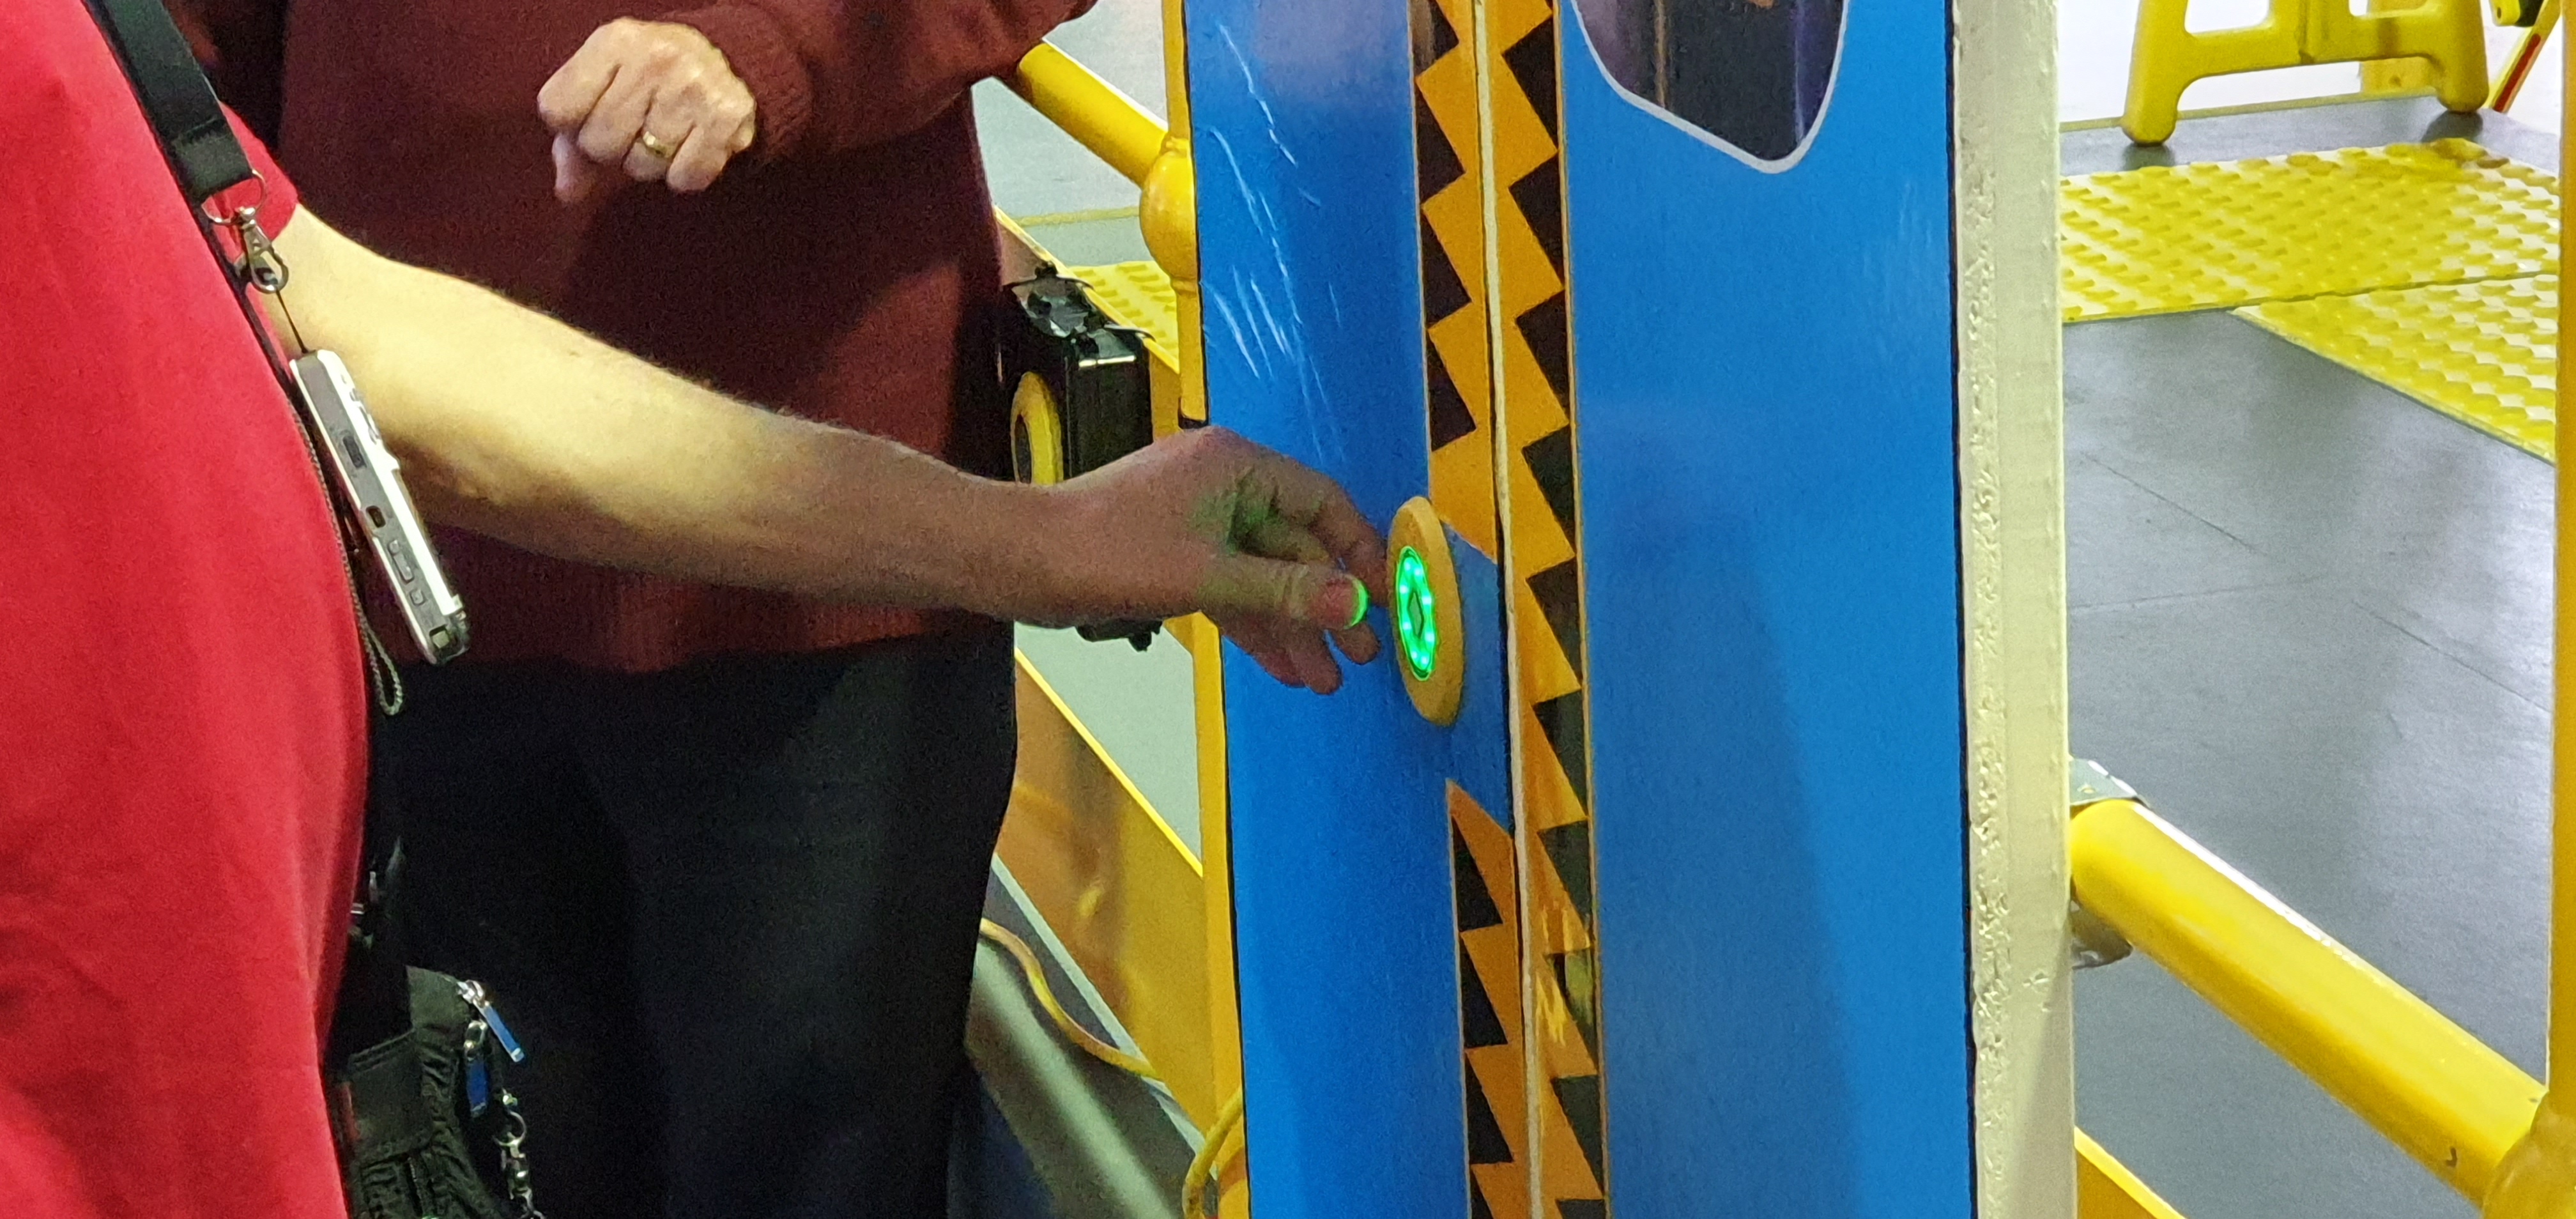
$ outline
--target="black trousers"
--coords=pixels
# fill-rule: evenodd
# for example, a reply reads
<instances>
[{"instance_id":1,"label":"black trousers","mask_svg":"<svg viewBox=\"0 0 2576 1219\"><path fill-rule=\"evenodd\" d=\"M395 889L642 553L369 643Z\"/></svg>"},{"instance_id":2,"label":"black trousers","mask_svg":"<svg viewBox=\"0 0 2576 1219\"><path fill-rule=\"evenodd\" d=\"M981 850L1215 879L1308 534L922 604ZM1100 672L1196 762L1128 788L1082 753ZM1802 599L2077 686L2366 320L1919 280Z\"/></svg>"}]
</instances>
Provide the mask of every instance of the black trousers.
<instances>
[{"instance_id":1,"label":"black trousers","mask_svg":"<svg viewBox=\"0 0 2576 1219\"><path fill-rule=\"evenodd\" d=\"M966 1075L961 1031L988 865L1010 790L1015 746L1010 636L998 627L967 635L906 639L822 655L722 658L643 677L535 663L406 670L412 706L390 722L376 749L402 816L406 861L399 902L415 962L486 982L532 1056L521 1078L537 1202L552 1219L937 1216L945 1213L948 1146Z\"/></svg>"}]
</instances>

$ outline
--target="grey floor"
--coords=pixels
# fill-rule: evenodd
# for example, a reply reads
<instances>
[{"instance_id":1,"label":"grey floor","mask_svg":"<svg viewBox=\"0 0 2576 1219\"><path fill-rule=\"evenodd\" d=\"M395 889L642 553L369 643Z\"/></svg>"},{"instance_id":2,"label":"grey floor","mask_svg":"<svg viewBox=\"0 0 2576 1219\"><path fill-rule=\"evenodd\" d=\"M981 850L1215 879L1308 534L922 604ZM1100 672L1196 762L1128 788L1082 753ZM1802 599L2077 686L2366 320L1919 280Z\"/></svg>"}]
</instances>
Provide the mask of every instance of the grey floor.
<instances>
[{"instance_id":1,"label":"grey floor","mask_svg":"<svg viewBox=\"0 0 2576 1219\"><path fill-rule=\"evenodd\" d=\"M2530 1071L2541 1067L2546 977L2548 715L2553 473L2548 465L2224 313L2081 324L2066 332L2073 746L2136 786L2166 818ZM2473 1216L2476 1211L2148 961L2136 959L2082 976L2078 987L2079 1104L2083 1125L2192 1219L2407 1219ZM2554 139L2489 121L2442 119L2423 101L2301 110L2188 124L2170 148L2179 160L2205 160L2458 134L2554 168ZM2066 171L2116 168L2128 153L2115 131L2070 134Z\"/></svg>"}]
</instances>

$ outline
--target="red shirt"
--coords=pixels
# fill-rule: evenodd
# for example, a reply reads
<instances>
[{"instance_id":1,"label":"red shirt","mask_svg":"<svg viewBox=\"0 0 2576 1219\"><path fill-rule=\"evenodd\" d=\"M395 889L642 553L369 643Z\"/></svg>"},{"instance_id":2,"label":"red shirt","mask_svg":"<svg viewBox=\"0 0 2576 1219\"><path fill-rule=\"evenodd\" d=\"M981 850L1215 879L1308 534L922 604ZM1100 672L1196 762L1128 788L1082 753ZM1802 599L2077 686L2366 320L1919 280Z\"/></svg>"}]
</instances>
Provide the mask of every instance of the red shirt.
<instances>
[{"instance_id":1,"label":"red shirt","mask_svg":"<svg viewBox=\"0 0 2576 1219\"><path fill-rule=\"evenodd\" d=\"M16 1218L323 1219L343 1212L319 1081L320 1038L346 927L363 789L365 700L349 595L323 493L287 404L191 219L117 63L80 0L0 0L0 149L0 229L10 234L9 281L0 298L0 854L0 1213ZM270 189L264 217L274 229L293 212L292 190L254 149Z\"/></svg>"},{"instance_id":2,"label":"red shirt","mask_svg":"<svg viewBox=\"0 0 2576 1219\"><path fill-rule=\"evenodd\" d=\"M999 289L997 242L966 93L976 80L1010 68L1051 27L1087 8L1090 0L720 0L692 5L635 0L448 0L427 4L329 0L282 0L181 0L196 16L220 86L256 126L274 106L277 151L319 216L382 253L479 282L674 370L747 400L876 433L982 474L1007 474L1006 409L995 375L990 312ZM472 661L542 656L628 671L660 669L703 654L823 649L960 622L956 617L836 605L621 573L543 558L479 537L445 534L440 549L473 619ZM632 185L596 205L569 209L552 197L551 135L535 112L538 90L598 26L623 15L689 23L711 39L756 98L758 143L703 195Z\"/></svg>"}]
</instances>

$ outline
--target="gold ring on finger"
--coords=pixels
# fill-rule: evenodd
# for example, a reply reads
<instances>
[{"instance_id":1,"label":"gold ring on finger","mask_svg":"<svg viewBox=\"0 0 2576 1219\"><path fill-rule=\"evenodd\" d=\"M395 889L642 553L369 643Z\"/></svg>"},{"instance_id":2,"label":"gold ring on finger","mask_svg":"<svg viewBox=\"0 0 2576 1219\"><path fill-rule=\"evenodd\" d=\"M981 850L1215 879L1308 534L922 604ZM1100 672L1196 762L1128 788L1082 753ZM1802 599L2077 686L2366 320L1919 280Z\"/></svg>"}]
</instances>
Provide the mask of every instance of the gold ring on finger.
<instances>
[{"instance_id":1,"label":"gold ring on finger","mask_svg":"<svg viewBox=\"0 0 2576 1219\"><path fill-rule=\"evenodd\" d=\"M649 131L644 131L639 134L637 144L650 155L665 161L672 159L677 151L677 145L664 141Z\"/></svg>"}]
</instances>

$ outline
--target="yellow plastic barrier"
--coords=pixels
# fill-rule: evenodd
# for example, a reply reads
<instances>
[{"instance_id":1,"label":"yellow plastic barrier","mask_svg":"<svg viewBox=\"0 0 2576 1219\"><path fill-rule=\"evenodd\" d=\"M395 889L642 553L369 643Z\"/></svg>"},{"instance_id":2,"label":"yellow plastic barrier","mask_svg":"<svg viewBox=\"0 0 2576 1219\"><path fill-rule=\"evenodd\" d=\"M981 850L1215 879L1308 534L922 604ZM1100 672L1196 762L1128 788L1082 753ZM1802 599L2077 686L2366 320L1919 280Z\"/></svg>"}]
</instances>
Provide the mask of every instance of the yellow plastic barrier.
<instances>
[{"instance_id":1,"label":"yellow plastic barrier","mask_svg":"<svg viewBox=\"0 0 2576 1219\"><path fill-rule=\"evenodd\" d=\"M2114 799L2078 810L2071 831L2074 888L2077 901L2472 1201L2484 1198L2502 1160L2530 1126L2543 1089L2537 1081L2147 810L2132 801Z\"/></svg>"},{"instance_id":2,"label":"yellow plastic barrier","mask_svg":"<svg viewBox=\"0 0 2576 1219\"><path fill-rule=\"evenodd\" d=\"M2480 109L2488 93L2481 0L2426 0L2411 9L2354 15L2347 0L2274 0L2265 22L2241 29L2194 33L2185 26L2189 0L2141 0L2123 129L2138 144L2162 144L2174 131L2181 95L2190 84L2205 77L2313 64L2416 58L2430 62L2438 96L2447 108L2464 114Z\"/></svg>"}]
</instances>

